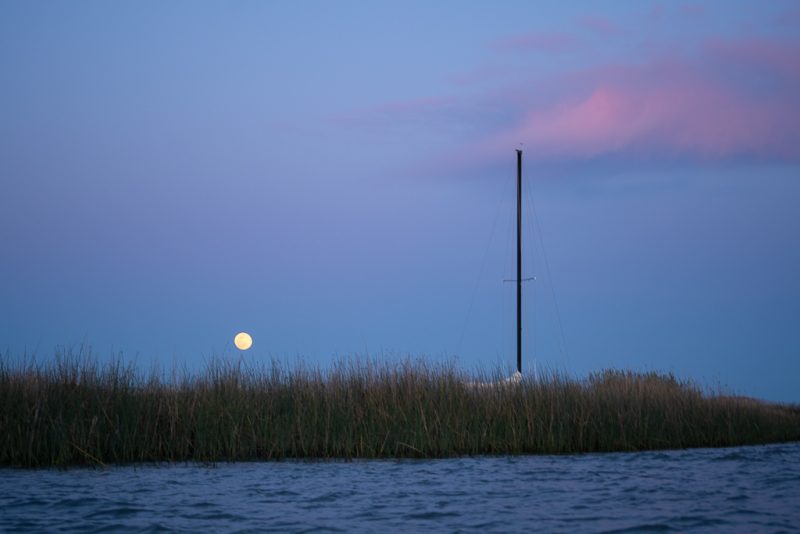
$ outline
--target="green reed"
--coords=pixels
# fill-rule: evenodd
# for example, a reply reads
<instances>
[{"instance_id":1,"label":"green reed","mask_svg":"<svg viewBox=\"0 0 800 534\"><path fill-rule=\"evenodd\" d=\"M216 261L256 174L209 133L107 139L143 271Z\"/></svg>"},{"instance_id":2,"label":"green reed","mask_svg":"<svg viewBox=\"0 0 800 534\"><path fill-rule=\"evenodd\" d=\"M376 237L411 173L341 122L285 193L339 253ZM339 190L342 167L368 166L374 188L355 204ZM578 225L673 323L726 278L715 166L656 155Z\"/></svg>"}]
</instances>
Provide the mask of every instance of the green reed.
<instances>
[{"instance_id":1,"label":"green reed","mask_svg":"<svg viewBox=\"0 0 800 534\"><path fill-rule=\"evenodd\" d=\"M421 360L386 363L357 359L338 362L330 370L270 363L259 366L231 360L212 360L201 373L182 371L144 373L121 360L102 365L90 355L62 353L46 364L0 357L0 465L37 467L138 462L187 461L207 462L291 458L364 458L437 457L486 454L574 453L738 445L800 440L800 408L767 403L748 398L710 394L695 385L666 374L603 371L580 381L557 372L505 386L475 385L501 378L497 376L469 376L451 364L434 364Z\"/></svg>"}]
</instances>

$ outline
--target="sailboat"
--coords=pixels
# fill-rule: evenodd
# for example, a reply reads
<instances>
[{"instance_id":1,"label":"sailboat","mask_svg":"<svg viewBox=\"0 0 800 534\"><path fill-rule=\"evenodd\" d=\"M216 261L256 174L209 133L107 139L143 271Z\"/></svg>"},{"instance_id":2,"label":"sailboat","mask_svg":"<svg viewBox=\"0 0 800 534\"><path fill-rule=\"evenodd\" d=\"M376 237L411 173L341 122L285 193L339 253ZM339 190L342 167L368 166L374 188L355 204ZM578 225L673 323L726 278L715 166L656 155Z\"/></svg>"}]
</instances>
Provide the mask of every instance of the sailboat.
<instances>
[{"instance_id":1,"label":"sailboat","mask_svg":"<svg viewBox=\"0 0 800 534\"><path fill-rule=\"evenodd\" d=\"M516 285L516 363L517 371L509 378L504 381L506 383L517 383L521 381L522 376L522 284L525 280L522 277L522 149L516 149L517 171L517 213L516 250L516 277L515 281Z\"/></svg>"},{"instance_id":2,"label":"sailboat","mask_svg":"<svg viewBox=\"0 0 800 534\"><path fill-rule=\"evenodd\" d=\"M516 203L517 213L516 246L516 278L512 281L516 283L516 372L508 378L496 382L482 383L471 382L466 384L473 388L480 388L512 385L521 383L522 379L522 283L533 278L522 279L522 149L516 149L517 173L516 183L517 187Z\"/></svg>"}]
</instances>

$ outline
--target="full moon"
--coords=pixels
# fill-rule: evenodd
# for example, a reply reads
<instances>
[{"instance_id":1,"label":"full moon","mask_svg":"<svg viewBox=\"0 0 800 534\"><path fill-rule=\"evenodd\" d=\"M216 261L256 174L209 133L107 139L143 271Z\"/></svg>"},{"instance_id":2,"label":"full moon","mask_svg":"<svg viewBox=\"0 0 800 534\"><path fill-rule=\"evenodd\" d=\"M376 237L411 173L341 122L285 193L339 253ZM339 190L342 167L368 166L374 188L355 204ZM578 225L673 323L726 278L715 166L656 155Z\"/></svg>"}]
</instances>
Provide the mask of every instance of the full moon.
<instances>
[{"instance_id":1,"label":"full moon","mask_svg":"<svg viewBox=\"0 0 800 534\"><path fill-rule=\"evenodd\" d=\"M241 350L247 350L251 347L253 342L252 338L247 332L241 332L236 335L234 339L234 343L237 348Z\"/></svg>"}]
</instances>

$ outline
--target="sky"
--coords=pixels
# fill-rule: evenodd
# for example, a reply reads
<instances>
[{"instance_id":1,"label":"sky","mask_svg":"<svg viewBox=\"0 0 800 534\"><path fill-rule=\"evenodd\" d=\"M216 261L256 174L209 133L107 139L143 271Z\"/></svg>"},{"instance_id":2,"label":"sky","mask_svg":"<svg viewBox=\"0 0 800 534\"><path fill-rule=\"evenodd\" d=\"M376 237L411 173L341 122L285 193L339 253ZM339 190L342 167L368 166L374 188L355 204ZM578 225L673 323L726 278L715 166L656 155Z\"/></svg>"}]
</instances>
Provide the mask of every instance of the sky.
<instances>
[{"instance_id":1,"label":"sky","mask_svg":"<svg viewBox=\"0 0 800 534\"><path fill-rule=\"evenodd\" d=\"M61 349L89 346L97 357L197 366L219 355L263 361L275 358L324 366L338 358L358 355L390 360L409 356L452 362L465 369L511 369L514 364L514 299L513 240L515 149L523 149L525 182L524 243L525 315L524 367L562 370L579 377L608 367L671 373L709 387L770 400L800 402L800 20L796 1L726 2L117 2L5 1L0 4L0 353L48 361ZM251 333L254 347L241 355L232 344L238 331Z\"/></svg>"}]
</instances>

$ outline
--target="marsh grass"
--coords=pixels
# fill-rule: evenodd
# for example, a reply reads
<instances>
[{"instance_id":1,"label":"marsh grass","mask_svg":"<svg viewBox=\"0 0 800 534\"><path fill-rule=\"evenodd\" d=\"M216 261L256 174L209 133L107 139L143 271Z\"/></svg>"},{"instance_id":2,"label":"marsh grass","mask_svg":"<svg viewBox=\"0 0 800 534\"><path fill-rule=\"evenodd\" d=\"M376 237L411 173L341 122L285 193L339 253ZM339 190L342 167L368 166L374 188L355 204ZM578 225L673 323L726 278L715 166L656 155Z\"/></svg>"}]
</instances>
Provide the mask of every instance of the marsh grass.
<instances>
[{"instance_id":1,"label":"marsh grass","mask_svg":"<svg viewBox=\"0 0 800 534\"><path fill-rule=\"evenodd\" d=\"M220 461L293 458L364 458L437 457L490 454L573 453L738 445L800 440L800 409L746 398L708 393L690 383L665 374L603 371L580 381L556 372L503 387L473 387L469 382L498 380L501 376L469 376L451 364L432 364L420 359L381 364L371 360L345 360L324 371L301 365L289 366L275 362L259 366L232 360L213 360L199 373L180 371L143 373L121 360L102 365L90 355L63 353L46 364L0 357L0 465L35 467L141 462Z\"/></svg>"}]
</instances>

